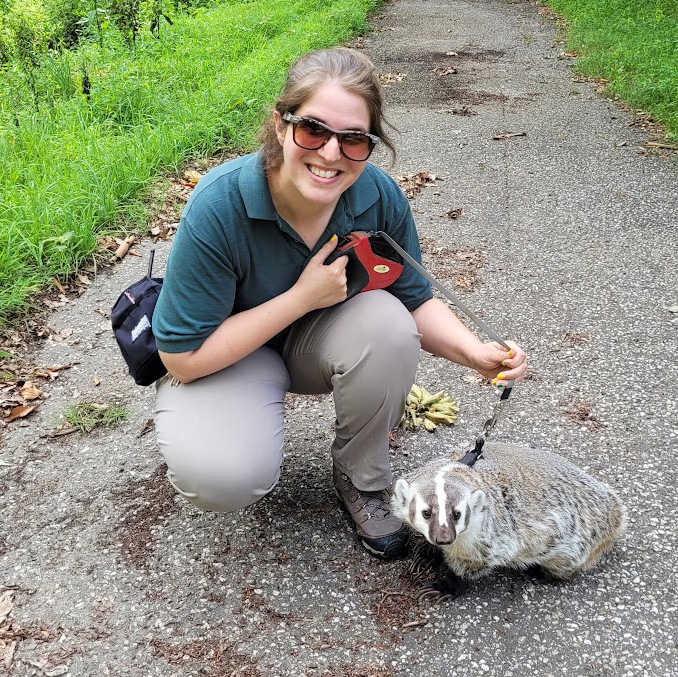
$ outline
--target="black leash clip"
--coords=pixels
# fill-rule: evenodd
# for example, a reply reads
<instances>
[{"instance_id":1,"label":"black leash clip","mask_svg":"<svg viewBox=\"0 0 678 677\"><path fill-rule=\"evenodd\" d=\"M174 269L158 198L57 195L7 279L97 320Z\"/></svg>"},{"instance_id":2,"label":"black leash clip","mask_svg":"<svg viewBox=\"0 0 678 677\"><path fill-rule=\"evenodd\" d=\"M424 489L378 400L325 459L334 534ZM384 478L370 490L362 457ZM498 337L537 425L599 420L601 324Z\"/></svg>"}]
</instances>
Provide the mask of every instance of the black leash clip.
<instances>
[{"instance_id":1,"label":"black leash clip","mask_svg":"<svg viewBox=\"0 0 678 677\"><path fill-rule=\"evenodd\" d=\"M487 437L491 434L501 416L505 411L508 405L508 399L511 393L515 380L509 380L502 393L499 401L496 403L491 417L486 421L480 434L476 439L474 448L466 453L458 462L471 467L482 457L484 445Z\"/></svg>"}]
</instances>

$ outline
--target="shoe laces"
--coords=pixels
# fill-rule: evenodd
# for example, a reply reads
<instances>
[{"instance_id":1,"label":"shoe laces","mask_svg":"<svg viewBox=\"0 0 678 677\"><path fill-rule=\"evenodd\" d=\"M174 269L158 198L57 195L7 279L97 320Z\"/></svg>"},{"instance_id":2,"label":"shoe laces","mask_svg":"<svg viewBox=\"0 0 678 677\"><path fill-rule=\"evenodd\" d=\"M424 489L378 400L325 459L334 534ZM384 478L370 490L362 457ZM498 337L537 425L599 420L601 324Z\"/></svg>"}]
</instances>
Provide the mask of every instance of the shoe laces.
<instances>
[{"instance_id":1,"label":"shoe laces","mask_svg":"<svg viewBox=\"0 0 678 677\"><path fill-rule=\"evenodd\" d=\"M370 518L379 519L383 519L389 516L391 511L390 502L390 497L387 490L382 490L374 492L362 491L360 493L364 501L364 506Z\"/></svg>"}]
</instances>

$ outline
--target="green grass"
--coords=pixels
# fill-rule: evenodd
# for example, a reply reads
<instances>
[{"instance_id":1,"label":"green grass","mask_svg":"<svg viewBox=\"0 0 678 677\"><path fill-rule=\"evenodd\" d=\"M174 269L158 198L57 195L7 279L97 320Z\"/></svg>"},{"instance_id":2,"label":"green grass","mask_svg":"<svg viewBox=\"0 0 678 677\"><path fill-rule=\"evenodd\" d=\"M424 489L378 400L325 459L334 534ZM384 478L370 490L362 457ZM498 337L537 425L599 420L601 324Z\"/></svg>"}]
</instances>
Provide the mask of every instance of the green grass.
<instances>
[{"instance_id":1,"label":"green grass","mask_svg":"<svg viewBox=\"0 0 678 677\"><path fill-rule=\"evenodd\" d=\"M666 128L669 139L678 139L678 2L674 0L545 0L547 4L568 21L568 47L578 52L577 68L583 75L608 80L607 91L633 108L641 109L649 113Z\"/></svg>"},{"instance_id":2,"label":"green grass","mask_svg":"<svg viewBox=\"0 0 678 677\"><path fill-rule=\"evenodd\" d=\"M88 433L100 426L109 427L114 426L123 421L128 417L128 413L125 408L111 405L103 405L84 402L69 406L64 412L64 417L70 426L76 428L81 432Z\"/></svg>"},{"instance_id":3,"label":"green grass","mask_svg":"<svg viewBox=\"0 0 678 677\"><path fill-rule=\"evenodd\" d=\"M0 72L0 327L18 312L25 308L31 294L54 277L64 278L95 252L97 238L111 228L116 215L165 169L177 169L189 156L204 155L223 147L252 148L262 115L277 94L290 61L311 49L337 44L366 27L366 16L380 0L231 0L227 3L191 16L177 16L173 26L164 27L161 41L144 35L134 51L112 41L101 49L95 44L84 45L76 52L65 52L43 62L36 76L41 106L36 112L33 94L15 71ZM81 93L81 74L84 67L92 84L89 99Z\"/></svg>"}]
</instances>

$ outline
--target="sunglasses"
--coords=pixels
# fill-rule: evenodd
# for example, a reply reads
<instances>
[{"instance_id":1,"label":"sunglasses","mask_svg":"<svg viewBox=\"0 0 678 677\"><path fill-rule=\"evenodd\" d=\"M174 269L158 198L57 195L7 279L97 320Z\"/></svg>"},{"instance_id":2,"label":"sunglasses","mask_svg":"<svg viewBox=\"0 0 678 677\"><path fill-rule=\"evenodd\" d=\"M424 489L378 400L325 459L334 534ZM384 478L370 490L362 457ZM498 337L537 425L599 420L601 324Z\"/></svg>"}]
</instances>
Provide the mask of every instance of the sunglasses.
<instances>
[{"instance_id":1,"label":"sunglasses","mask_svg":"<svg viewBox=\"0 0 678 677\"><path fill-rule=\"evenodd\" d=\"M301 116L296 116L288 112L282 114L282 119L293 124L293 140L296 145L307 150L317 150L324 146L333 136L337 137L341 154L348 159L354 161L364 161L368 159L375 147L380 141L379 137L365 132L346 130L336 130L314 119Z\"/></svg>"}]
</instances>

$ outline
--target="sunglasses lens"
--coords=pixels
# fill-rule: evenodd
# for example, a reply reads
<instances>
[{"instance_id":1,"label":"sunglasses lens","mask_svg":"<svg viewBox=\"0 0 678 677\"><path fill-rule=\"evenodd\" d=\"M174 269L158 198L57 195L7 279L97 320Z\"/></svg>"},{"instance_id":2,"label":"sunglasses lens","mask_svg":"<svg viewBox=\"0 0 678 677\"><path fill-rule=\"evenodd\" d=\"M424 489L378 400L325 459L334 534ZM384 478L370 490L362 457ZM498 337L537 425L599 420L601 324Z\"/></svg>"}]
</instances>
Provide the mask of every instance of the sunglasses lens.
<instances>
[{"instance_id":1,"label":"sunglasses lens","mask_svg":"<svg viewBox=\"0 0 678 677\"><path fill-rule=\"evenodd\" d=\"M319 123L309 120L300 120L294 127L294 140L296 144L305 149L316 150L326 143L334 133ZM370 139L366 134L358 133L345 133L337 134L342 152L347 158L357 161L367 160L372 151L373 145Z\"/></svg>"},{"instance_id":2,"label":"sunglasses lens","mask_svg":"<svg viewBox=\"0 0 678 677\"><path fill-rule=\"evenodd\" d=\"M364 134L357 133L342 135L341 140L341 147L344 154L350 159L358 161L362 161L367 159L371 153L372 148L372 144L368 136Z\"/></svg>"},{"instance_id":3,"label":"sunglasses lens","mask_svg":"<svg viewBox=\"0 0 678 677\"><path fill-rule=\"evenodd\" d=\"M296 124L294 138L295 142L300 146L307 149L318 149L324 144L332 133L319 124L309 120L302 120Z\"/></svg>"}]
</instances>

